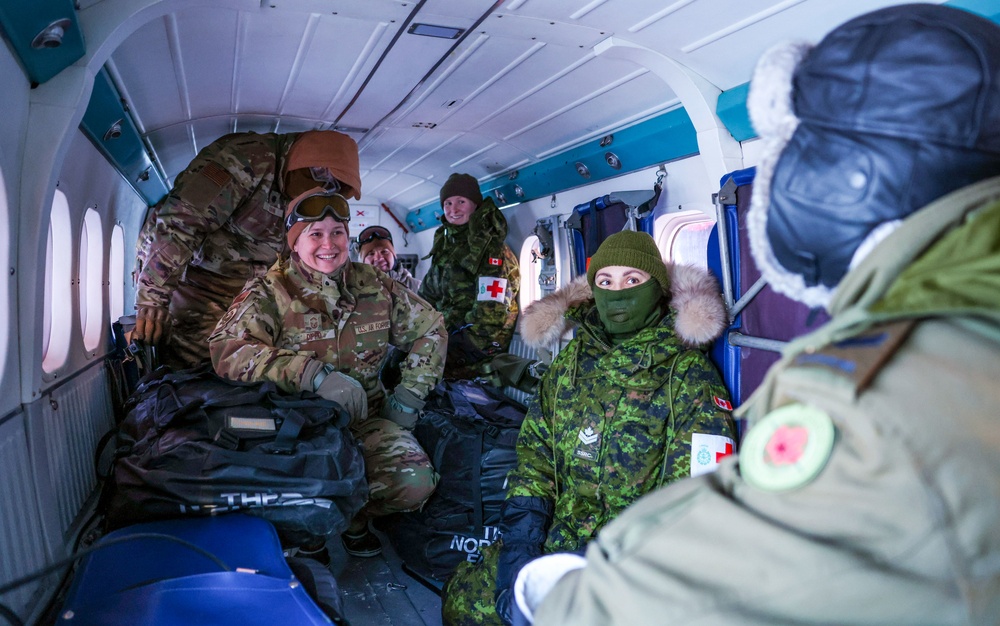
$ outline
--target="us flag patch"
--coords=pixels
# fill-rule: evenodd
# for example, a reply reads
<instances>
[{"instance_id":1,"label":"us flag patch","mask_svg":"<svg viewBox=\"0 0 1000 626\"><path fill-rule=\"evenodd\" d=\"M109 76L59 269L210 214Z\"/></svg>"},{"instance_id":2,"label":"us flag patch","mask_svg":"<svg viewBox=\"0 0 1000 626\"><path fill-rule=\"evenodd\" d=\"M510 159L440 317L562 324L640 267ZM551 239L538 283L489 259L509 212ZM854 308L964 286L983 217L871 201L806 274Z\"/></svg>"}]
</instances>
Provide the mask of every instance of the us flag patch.
<instances>
[{"instance_id":1,"label":"us flag patch","mask_svg":"<svg viewBox=\"0 0 1000 626\"><path fill-rule=\"evenodd\" d=\"M731 403L724 399L717 396L713 396L713 400L716 405L721 409L729 412L733 411L733 407Z\"/></svg>"},{"instance_id":2,"label":"us flag patch","mask_svg":"<svg viewBox=\"0 0 1000 626\"><path fill-rule=\"evenodd\" d=\"M225 186L231 178L229 172L215 162L208 162L198 173L207 178L218 186L221 187Z\"/></svg>"}]
</instances>

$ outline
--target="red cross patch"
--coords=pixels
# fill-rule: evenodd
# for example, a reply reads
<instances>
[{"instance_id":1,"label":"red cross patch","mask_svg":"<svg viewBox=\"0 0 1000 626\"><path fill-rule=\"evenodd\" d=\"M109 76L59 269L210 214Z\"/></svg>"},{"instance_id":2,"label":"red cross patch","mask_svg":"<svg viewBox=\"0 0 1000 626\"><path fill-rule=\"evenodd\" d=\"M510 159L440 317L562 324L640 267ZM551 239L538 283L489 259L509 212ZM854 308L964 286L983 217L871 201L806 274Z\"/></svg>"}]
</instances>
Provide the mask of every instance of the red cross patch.
<instances>
[{"instance_id":1,"label":"red cross patch","mask_svg":"<svg viewBox=\"0 0 1000 626\"><path fill-rule=\"evenodd\" d=\"M488 277L479 277L478 286L477 301L503 301L507 288L508 281L505 278Z\"/></svg>"}]
</instances>

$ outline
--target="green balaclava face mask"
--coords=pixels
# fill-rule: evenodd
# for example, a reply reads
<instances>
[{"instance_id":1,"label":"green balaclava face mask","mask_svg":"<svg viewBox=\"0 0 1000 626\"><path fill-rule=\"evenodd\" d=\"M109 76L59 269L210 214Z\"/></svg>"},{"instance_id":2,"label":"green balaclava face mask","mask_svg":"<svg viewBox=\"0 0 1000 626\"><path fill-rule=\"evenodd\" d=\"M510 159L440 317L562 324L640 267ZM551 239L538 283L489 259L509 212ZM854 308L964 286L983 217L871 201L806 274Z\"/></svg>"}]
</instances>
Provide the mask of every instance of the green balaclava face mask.
<instances>
[{"instance_id":1,"label":"green balaclava face mask","mask_svg":"<svg viewBox=\"0 0 1000 626\"><path fill-rule=\"evenodd\" d=\"M597 287L593 287L593 293L600 318L605 328L614 339L624 339L657 322L661 316L660 303L664 293L658 280L651 279L639 285L621 290L609 290Z\"/></svg>"}]
</instances>

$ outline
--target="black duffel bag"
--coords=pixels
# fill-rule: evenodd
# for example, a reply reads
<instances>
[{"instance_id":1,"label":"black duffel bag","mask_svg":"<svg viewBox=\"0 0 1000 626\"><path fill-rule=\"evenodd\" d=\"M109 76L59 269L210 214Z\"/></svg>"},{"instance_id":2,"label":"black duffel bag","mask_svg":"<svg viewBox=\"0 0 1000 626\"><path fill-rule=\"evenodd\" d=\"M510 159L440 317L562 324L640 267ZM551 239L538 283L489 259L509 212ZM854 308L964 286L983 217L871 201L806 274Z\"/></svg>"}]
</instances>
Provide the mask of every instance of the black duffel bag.
<instances>
[{"instance_id":1,"label":"black duffel bag","mask_svg":"<svg viewBox=\"0 0 1000 626\"><path fill-rule=\"evenodd\" d=\"M361 448L347 428L349 416L339 405L308 392L286 395L272 383L237 383L220 378L207 366L174 372L162 367L142 380L126 404L127 416L119 427L105 504L107 528L111 529L133 523L193 515L211 515L235 510L269 519L287 544L298 545L313 538L342 532L365 503L368 491Z\"/></svg>"},{"instance_id":2,"label":"black duffel bag","mask_svg":"<svg viewBox=\"0 0 1000 626\"><path fill-rule=\"evenodd\" d=\"M414 428L414 434L430 457L440 477L436 490L421 510L396 515L380 523L409 572L438 588L462 561L479 561L481 548L498 539L500 511L506 495L506 475L516 464L516 442L526 411L525 407L505 396L501 390L477 381L463 380L445 380L433 390Z\"/></svg>"}]
</instances>

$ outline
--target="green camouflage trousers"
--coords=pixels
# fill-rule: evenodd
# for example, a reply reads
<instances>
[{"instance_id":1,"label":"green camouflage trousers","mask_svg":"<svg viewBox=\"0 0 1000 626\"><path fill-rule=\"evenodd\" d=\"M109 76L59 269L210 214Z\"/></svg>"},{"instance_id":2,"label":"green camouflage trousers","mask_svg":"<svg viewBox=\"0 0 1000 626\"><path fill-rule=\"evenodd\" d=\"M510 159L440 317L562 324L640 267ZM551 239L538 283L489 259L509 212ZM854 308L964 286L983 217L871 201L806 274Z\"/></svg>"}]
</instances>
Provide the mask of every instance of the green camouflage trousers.
<instances>
[{"instance_id":1,"label":"green camouflage trousers","mask_svg":"<svg viewBox=\"0 0 1000 626\"><path fill-rule=\"evenodd\" d=\"M494 598L497 570L501 541L497 541L483 548L481 552L482 558L476 563L462 562L444 587L442 594L442 623L446 626L461 626L478 625L503 626L496 612Z\"/></svg>"},{"instance_id":2,"label":"green camouflage trousers","mask_svg":"<svg viewBox=\"0 0 1000 626\"><path fill-rule=\"evenodd\" d=\"M379 418L368 418L350 429L361 443L366 466L366 476L369 486L369 500L361 513L369 518L419 509L435 490L439 477L428 457L412 433L391 421Z\"/></svg>"}]
</instances>

